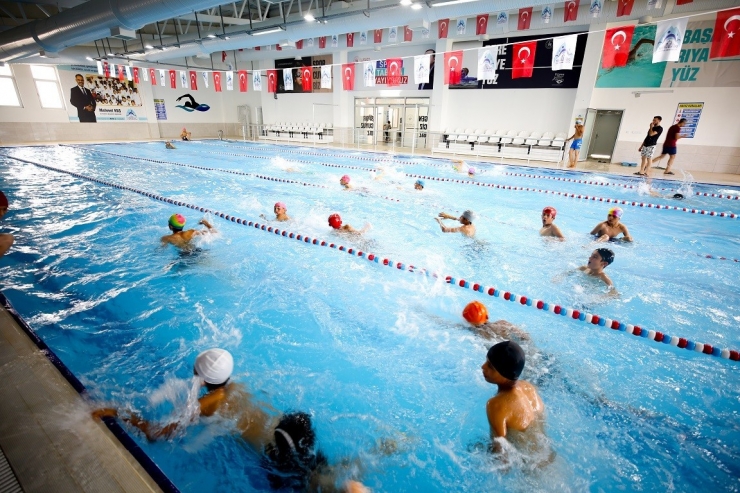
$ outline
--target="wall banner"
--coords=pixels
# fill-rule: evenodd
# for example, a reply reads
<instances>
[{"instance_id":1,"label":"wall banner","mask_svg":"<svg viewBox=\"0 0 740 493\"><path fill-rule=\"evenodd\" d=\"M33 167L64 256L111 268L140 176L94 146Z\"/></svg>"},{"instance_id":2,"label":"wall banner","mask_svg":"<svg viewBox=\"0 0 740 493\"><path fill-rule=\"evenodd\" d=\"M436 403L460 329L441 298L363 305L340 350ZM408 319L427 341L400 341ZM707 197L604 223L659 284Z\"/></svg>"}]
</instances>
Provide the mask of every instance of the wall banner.
<instances>
[{"instance_id":1,"label":"wall banner","mask_svg":"<svg viewBox=\"0 0 740 493\"><path fill-rule=\"evenodd\" d=\"M284 69L288 68L292 69L293 80L297 82L293 86L293 91L286 91L281 78L278 84L276 93L283 93L287 92L294 93L329 93L333 92L333 82L329 88L321 88L322 74L321 68L326 65L331 65L333 62L333 57L330 53L326 55L310 56L303 57L298 60L294 58L280 59L275 59L275 69ZM301 83L296 81L301 80L301 67L312 67L312 88L309 92L304 90ZM332 80L333 78L333 70L332 72Z\"/></svg>"}]
</instances>

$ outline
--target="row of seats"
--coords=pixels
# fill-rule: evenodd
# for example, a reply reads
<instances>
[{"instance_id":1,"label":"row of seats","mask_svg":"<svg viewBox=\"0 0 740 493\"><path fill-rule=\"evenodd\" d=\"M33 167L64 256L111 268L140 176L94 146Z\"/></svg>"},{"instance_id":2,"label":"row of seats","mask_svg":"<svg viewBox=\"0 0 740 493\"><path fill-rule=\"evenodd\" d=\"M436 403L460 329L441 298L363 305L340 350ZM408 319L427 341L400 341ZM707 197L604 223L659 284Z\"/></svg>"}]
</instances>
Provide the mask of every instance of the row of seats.
<instances>
[{"instance_id":1,"label":"row of seats","mask_svg":"<svg viewBox=\"0 0 740 493\"><path fill-rule=\"evenodd\" d=\"M552 161L559 162L562 158L562 152L568 135L564 133L503 130L477 130L456 128L443 131L443 139L432 152L445 152L457 154L483 155Z\"/></svg>"},{"instance_id":2,"label":"row of seats","mask_svg":"<svg viewBox=\"0 0 740 493\"><path fill-rule=\"evenodd\" d=\"M293 141L318 140L328 142L333 141L332 132L332 125L321 123L277 123L264 126L260 138L268 140L284 140Z\"/></svg>"}]
</instances>

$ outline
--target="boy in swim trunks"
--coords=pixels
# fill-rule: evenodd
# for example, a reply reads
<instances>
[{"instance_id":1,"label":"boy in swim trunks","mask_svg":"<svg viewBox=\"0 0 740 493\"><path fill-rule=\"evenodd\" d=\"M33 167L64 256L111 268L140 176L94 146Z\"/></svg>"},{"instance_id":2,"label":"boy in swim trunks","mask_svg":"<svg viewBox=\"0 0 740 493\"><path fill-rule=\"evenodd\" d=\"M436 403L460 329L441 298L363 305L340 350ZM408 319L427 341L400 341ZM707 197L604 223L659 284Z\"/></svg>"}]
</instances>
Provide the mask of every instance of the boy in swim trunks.
<instances>
[{"instance_id":1,"label":"boy in swim trunks","mask_svg":"<svg viewBox=\"0 0 740 493\"><path fill-rule=\"evenodd\" d=\"M182 249L187 249L192 247L191 243L192 239L196 236L217 232L207 220L203 219L199 221L199 224L206 226L207 230L198 230L192 229L183 231L186 220L181 214L173 214L168 221L168 226L172 234L163 236L161 240L163 244L171 244Z\"/></svg>"},{"instance_id":2,"label":"boy in swim trunks","mask_svg":"<svg viewBox=\"0 0 740 493\"><path fill-rule=\"evenodd\" d=\"M582 146L582 140L584 132L583 120L577 118L574 127L575 130L573 135L566 139L566 142L572 139L573 140L569 149L569 163L568 168L570 169L575 168L578 161L580 150Z\"/></svg>"},{"instance_id":3,"label":"boy in swim trunks","mask_svg":"<svg viewBox=\"0 0 740 493\"><path fill-rule=\"evenodd\" d=\"M632 242L633 240L626 226L620 222L623 213L622 209L618 207L614 207L609 210L607 220L597 224L590 234L596 236L596 241L599 242L612 241L616 240L619 235L623 234L622 240Z\"/></svg>"},{"instance_id":4,"label":"boy in swim trunks","mask_svg":"<svg viewBox=\"0 0 740 493\"><path fill-rule=\"evenodd\" d=\"M608 276L604 273L604 269L614 261L614 253L612 250L604 248L599 248L593 252L589 258L587 265L579 267L579 270L584 272L588 275L595 277L601 280L606 284L608 288L613 289L614 285Z\"/></svg>"},{"instance_id":5,"label":"boy in swim trunks","mask_svg":"<svg viewBox=\"0 0 740 493\"><path fill-rule=\"evenodd\" d=\"M443 212L439 213L439 216L435 219L439 224L443 233L450 233L459 232L469 237L474 237L476 230L473 221L475 217L474 211L466 210L459 218ZM444 226L442 219L458 220L463 226L453 228Z\"/></svg>"},{"instance_id":6,"label":"boy in swim trunks","mask_svg":"<svg viewBox=\"0 0 740 493\"><path fill-rule=\"evenodd\" d=\"M547 207L543 208L541 217L542 221L542 227L540 230L540 235L542 236L555 237L561 239L565 239L564 236L558 227L554 222L557 212L555 208L548 205Z\"/></svg>"}]
</instances>

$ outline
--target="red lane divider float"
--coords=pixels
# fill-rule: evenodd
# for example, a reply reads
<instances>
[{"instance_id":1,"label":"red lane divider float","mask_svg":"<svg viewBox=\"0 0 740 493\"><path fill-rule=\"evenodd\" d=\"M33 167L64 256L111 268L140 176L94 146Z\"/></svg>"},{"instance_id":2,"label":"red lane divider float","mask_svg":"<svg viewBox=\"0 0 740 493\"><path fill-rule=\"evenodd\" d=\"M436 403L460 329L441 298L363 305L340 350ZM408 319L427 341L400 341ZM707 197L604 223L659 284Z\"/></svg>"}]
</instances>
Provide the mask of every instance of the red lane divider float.
<instances>
[{"instance_id":1,"label":"red lane divider float","mask_svg":"<svg viewBox=\"0 0 740 493\"><path fill-rule=\"evenodd\" d=\"M118 184L19 158L8 156L12 159L115 188L132 192L167 203L209 213L235 223L304 243L333 249L399 270L444 279L446 283L465 289L469 289L506 301L568 318L572 320L625 332L649 340L725 359L740 361L740 352L690 340L604 317L517 294L461 279L443 275L412 265L394 261L387 258L381 258L377 255L323 240L279 229L272 226L244 219L218 211L202 207Z\"/></svg>"}]
</instances>

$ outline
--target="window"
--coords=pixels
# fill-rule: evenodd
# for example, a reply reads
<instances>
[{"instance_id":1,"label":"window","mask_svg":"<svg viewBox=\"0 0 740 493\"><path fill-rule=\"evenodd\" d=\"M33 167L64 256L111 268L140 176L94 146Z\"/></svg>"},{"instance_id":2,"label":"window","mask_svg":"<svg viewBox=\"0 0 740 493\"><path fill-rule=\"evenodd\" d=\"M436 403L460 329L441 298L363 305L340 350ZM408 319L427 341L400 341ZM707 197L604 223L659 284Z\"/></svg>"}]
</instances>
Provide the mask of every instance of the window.
<instances>
[{"instance_id":1,"label":"window","mask_svg":"<svg viewBox=\"0 0 740 493\"><path fill-rule=\"evenodd\" d=\"M60 92L56 71L54 67L39 65L31 65L31 70L35 83L37 91L42 108L64 108Z\"/></svg>"},{"instance_id":2,"label":"window","mask_svg":"<svg viewBox=\"0 0 740 493\"><path fill-rule=\"evenodd\" d=\"M14 106L19 107L21 106L20 101L13 76L10 66L6 64L0 68L0 106Z\"/></svg>"}]
</instances>

